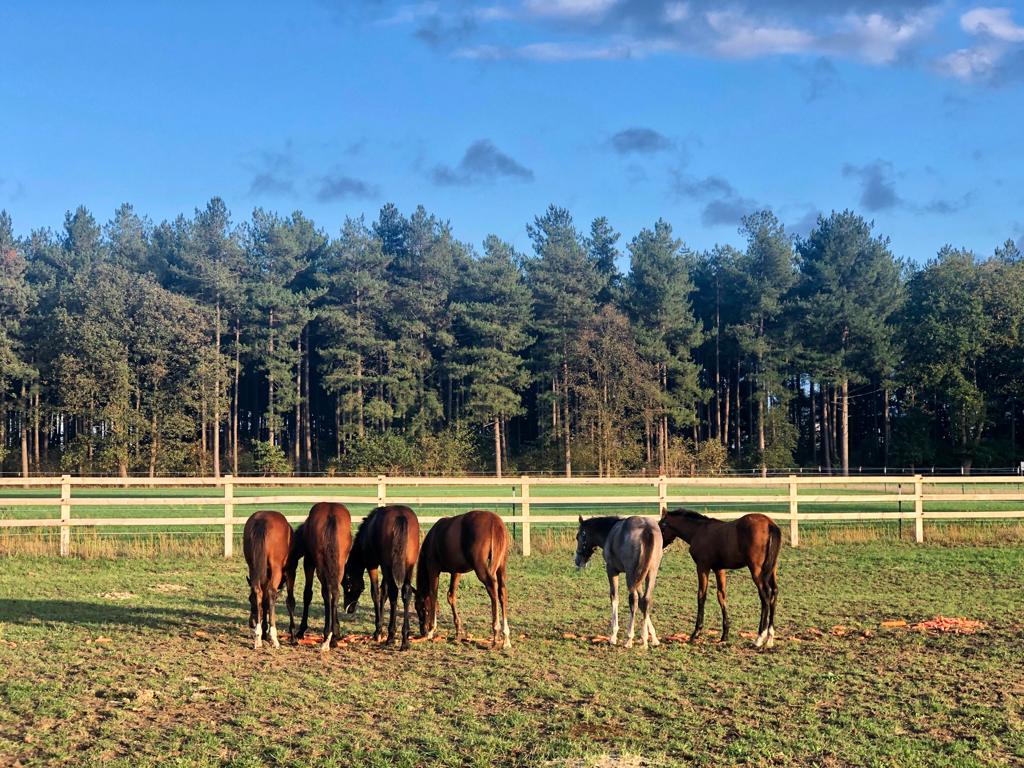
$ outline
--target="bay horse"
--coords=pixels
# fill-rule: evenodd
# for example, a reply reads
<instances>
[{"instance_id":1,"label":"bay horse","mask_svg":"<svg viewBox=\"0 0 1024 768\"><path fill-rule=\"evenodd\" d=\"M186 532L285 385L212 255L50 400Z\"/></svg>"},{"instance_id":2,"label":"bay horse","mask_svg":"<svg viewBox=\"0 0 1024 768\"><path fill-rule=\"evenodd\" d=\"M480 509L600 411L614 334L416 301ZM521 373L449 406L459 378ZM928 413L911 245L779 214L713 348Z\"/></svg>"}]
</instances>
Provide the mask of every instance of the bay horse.
<instances>
[{"instance_id":1,"label":"bay horse","mask_svg":"<svg viewBox=\"0 0 1024 768\"><path fill-rule=\"evenodd\" d=\"M371 597L374 605L375 621L374 640L379 642L384 634L382 629L384 601L390 601L390 615L387 638L388 645L395 641L397 597L401 589L403 604L403 620L401 650L409 649L409 618L414 570L420 547L420 531L418 519L411 508L401 505L389 505L373 509L360 525L346 566L343 580L345 609L350 613L354 612L364 587L364 571L369 573ZM378 581L378 568L383 581L383 594Z\"/></svg>"},{"instance_id":2,"label":"bay horse","mask_svg":"<svg viewBox=\"0 0 1024 768\"><path fill-rule=\"evenodd\" d=\"M726 600L726 571L744 567L748 568L759 595L761 606L761 615L755 646L771 648L774 644L775 631L774 620L778 590L777 577L777 563L781 542L781 530L768 516L757 513L747 514L731 522L713 519L692 510L678 509L664 513L659 523L666 547L677 538L681 538L689 544L691 556L696 565L698 581L697 614L695 628L690 640L694 642L703 627L704 609L710 571L715 571L718 601L722 612L722 642L727 641L730 628Z\"/></svg>"},{"instance_id":3,"label":"bay horse","mask_svg":"<svg viewBox=\"0 0 1024 768\"><path fill-rule=\"evenodd\" d=\"M625 572L629 598L630 620L625 648L633 647L635 622L638 606L642 616L641 641L645 648L659 644L650 616L652 601L663 549L661 530L655 522L645 517L637 516L624 518L615 516L597 517L585 520L580 515L575 563L578 570L586 565L597 547L602 548L610 590L611 616L609 643L614 646L617 642L618 630L618 575Z\"/></svg>"},{"instance_id":4,"label":"bay horse","mask_svg":"<svg viewBox=\"0 0 1024 768\"><path fill-rule=\"evenodd\" d=\"M276 626L276 602L278 590L287 581L289 621L290 633L294 628L294 570L287 569L293 533L290 525L282 513L267 510L254 513L246 521L243 534L243 550L248 569L247 580L250 586L250 614L249 625L254 637L254 648L261 648L264 640L268 640L275 648L280 647Z\"/></svg>"},{"instance_id":5,"label":"bay horse","mask_svg":"<svg viewBox=\"0 0 1024 768\"><path fill-rule=\"evenodd\" d=\"M341 636L337 607L341 589L341 581L352 546L351 519L348 509L341 503L319 502L313 505L306 520L301 524L295 536L301 540L293 547L289 562L294 573L298 558L304 558L305 584L303 595L303 613L298 631L292 638L303 638L308 625L308 613L312 595L314 570L321 584L321 591L325 606L325 620L324 639L320 650L336 647Z\"/></svg>"},{"instance_id":6,"label":"bay horse","mask_svg":"<svg viewBox=\"0 0 1024 768\"><path fill-rule=\"evenodd\" d=\"M496 647L503 634L502 647L507 648L511 646L507 614L507 599L506 576L509 539L503 520L494 512L474 510L460 515L442 519L431 527L422 544L417 571L416 608L419 620L421 637L429 639L435 635L437 620L437 597L439 577L442 571L451 575L448 597L455 625L456 639L463 638L462 625L456 606L456 592L461 574L473 571L486 588L491 601L492 615L492 645ZM501 625L498 616L499 602L501 610Z\"/></svg>"}]
</instances>

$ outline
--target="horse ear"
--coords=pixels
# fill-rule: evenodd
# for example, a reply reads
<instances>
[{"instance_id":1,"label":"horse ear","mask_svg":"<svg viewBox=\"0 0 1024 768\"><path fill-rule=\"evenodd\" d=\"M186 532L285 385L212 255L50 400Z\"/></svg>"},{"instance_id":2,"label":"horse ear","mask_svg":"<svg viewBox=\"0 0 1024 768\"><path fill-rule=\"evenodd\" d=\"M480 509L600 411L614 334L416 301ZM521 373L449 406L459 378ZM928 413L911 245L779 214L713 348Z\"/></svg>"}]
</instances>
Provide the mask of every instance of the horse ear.
<instances>
[{"instance_id":1,"label":"horse ear","mask_svg":"<svg viewBox=\"0 0 1024 768\"><path fill-rule=\"evenodd\" d=\"M584 522L582 515L578 515L578 519L581 524Z\"/></svg>"}]
</instances>

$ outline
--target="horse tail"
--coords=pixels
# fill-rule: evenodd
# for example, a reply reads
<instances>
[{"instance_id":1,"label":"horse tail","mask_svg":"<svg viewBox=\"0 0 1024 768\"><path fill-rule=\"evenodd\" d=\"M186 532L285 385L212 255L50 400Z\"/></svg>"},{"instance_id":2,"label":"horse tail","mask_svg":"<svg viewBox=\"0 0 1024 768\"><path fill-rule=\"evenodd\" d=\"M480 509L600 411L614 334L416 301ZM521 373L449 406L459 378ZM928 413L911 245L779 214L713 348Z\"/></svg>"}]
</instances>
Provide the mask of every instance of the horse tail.
<instances>
[{"instance_id":1,"label":"horse tail","mask_svg":"<svg viewBox=\"0 0 1024 768\"><path fill-rule=\"evenodd\" d=\"M341 580L341 574L339 568L338 534L337 525L337 519L332 509L328 514L323 531L322 554L320 566L324 582L329 585L329 589L337 590Z\"/></svg>"},{"instance_id":2,"label":"horse tail","mask_svg":"<svg viewBox=\"0 0 1024 768\"><path fill-rule=\"evenodd\" d=\"M775 571L779 553L781 546L781 529L773 522L769 522L768 531L768 541L766 547L765 558L761 568L762 580L766 581L771 578Z\"/></svg>"},{"instance_id":3,"label":"horse tail","mask_svg":"<svg viewBox=\"0 0 1024 768\"><path fill-rule=\"evenodd\" d=\"M649 574L651 569L654 557L655 542L654 529L646 524L640 534L640 551L634 584L642 584Z\"/></svg>"},{"instance_id":4,"label":"horse tail","mask_svg":"<svg viewBox=\"0 0 1024 768\"><path fill-rule=\"evenodd\" d=\"M404 514L398 514L395 519L393 531L391 559L391 568L395 584L401 589L408 576L407 570L406 555L408 547L408 522Z\"/></svg>"},{"instance_id":5,"label":"horse tail","mask_svg":"<svg viewBox=\"0 0 1024 768\"><path fill-rule=\"evenodd\" d=\"M263 587L269 580L269 562L266 550L267 521L262 518L254 520L251 528L249 574L250 585L256 587Z\"/></svg>"}]
</instances>

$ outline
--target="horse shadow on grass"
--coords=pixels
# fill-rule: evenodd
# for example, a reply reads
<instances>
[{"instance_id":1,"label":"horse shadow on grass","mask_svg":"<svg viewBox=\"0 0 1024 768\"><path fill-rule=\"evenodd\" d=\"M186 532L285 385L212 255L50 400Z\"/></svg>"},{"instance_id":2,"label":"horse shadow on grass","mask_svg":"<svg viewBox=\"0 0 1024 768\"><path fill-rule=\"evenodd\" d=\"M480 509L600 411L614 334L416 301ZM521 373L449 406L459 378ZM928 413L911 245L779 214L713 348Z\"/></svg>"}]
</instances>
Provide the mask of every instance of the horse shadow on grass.
<instances>
[{"instance_id":1,"label":"horse shadow on grass","mask_svg":"<svg viewBox=\"0 0 1024 768\"><path fill-rule=\"evenodd\" d=\"M200 611L185 607L179 608L62 600L0 599L0 623L28 626L39 624L98 627L122 627L128 629L143 627L156 630L206 629L223 630L234 629L245 618L240 610L237 619L220 614Z\"/></svg>"}]
</instances>

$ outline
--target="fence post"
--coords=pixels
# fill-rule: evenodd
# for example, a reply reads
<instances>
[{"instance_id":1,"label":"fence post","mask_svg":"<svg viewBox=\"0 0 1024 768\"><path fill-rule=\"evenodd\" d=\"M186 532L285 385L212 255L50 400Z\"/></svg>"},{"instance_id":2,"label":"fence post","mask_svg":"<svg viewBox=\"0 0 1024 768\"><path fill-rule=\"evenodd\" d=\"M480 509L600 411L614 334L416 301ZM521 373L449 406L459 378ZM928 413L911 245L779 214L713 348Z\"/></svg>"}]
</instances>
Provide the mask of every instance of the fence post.
<instances>
[{"instance_id":1,"label":"fence post","mask_svg":"<svg viewBox=\"0 0 1024 768\"><path fill-rule=\"evenodd\" d=\"M914 475L915 504L915 543L923 543L924 539L924 534L923 523L924 519L923 500L923 477L920 475Z\"/></svg>"},{"instance_id":2,"label":"fence post","mask_svg":"<svg viewBox=\"0 0 1024 768\"><path fill-rule=\"evenodd\" d=\"M659 514L664 515L667 511L667 483L665 475L659 475L658 480L658 498Z\"/></svg>"},{"instance_id":3,"label":"fence post","mask_svg":"<svg viewBox=\"0 0 1024 768\"><path fill-rule=\"evenodd\" d=\"M798 488L796 476L790 474L789 479L789 509L790 545L797 548L799 544L798 515Z\"/></svg>"},{"instance_id":4,"label":"fence post","mask_svg":"<svg viewBox=\"0 0 1024 768\"><path fill-rule=\"evenodd\" d=\"M521 478L521 514L523 519L522 528L522 552L524 557L530 556L531 552L530 506L529 476L523 475Z\"/></svg>"},{"instance_id":5,"label":"fence post","mask_svg":"<svg viewBox=\"0 0 1024 768\"><path fill-rule=\"evenodd\" d=\"M386 475L377 475L377 506L381 507L385 505L386 497Z\"/></svg>"},{"instance_id":6,"label":"fence post","mask_svg":"<svg viewBox=\"0 0 1024 768\"><path fill-rule=\"evenodd\" d=\"M224 516L225 521L224 526L223 554L225 558L230 558L233 554L233 480L232 475L223 475Z\"/></svg>"},{"instance_id":7,"label":"fence post","mask_svg":"<svg viewBox=\"0 0 1024 768\"><path fill-rule=\"evenodd\" d=\"M61 523L59 535L59 552L60 556L65 557L69 556L70 550L71 491L70 476L65 474L61 478L61 498L60 515Z\"/></svg>"}]
</instances>

